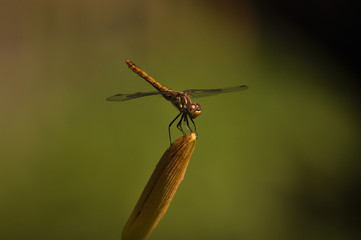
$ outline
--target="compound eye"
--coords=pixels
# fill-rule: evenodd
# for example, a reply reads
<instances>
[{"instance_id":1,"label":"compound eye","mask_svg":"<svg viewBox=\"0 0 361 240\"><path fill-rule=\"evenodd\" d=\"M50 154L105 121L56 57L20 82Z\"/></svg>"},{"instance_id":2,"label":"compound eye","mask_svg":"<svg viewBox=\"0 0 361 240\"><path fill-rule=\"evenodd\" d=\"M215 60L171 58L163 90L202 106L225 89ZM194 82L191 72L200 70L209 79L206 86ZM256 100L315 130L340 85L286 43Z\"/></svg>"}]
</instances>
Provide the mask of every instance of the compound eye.
<instances>
[{"instance_id":1,"label":"compound eye","mask_svg":"<svg viewBox=\"0 0 361 240\"><path fill-rule=\"evenodd\" d=\"M189 108L190 113L191 112L194 112L197 108L195 104L191 104Z\"/></svg>"},{"instance_id":2,"label":"compound eye","mask_svg":"<svg viewBox=\"0 0 361 240\"><path fill-rule=\"evenodd\" d=\"M201 111L201 106L198 104L197 103L195 107L197 111Z\"/></svg>"}]
</instances>

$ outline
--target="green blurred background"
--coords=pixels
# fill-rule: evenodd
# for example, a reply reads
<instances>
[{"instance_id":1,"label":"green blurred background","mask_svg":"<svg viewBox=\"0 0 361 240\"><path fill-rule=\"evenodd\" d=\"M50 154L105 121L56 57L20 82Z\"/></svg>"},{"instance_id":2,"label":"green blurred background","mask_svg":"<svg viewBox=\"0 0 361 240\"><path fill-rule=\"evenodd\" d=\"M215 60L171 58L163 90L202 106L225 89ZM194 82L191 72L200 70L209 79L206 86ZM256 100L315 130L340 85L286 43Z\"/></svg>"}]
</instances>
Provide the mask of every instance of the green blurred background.
<instances>
[{"instance_id":1,"label":"green blurred background","mask_svg":"<svg viewBox=\"0 0 361 240\"><path fill-rule=\"evenodd\" d=\"M156 164L169 145L167 126L178 112L171 104L156 96L120 103L106 102L105 98L114 94L153 90L151 86L127 68L123 60L129 58L160 82L175 90L224 87L247 84L248 91L199 99L203 113L196 121L199 139L185 177L167 213L149 239L358 239L361 233L357 223L360 177L360 120L357 77L352 60L337 47L337 41L326 33L341 33L338 21L341 15L337 4L329 4L324 1L306 1L301 7L283 2L252 1L107 1L68 0L2 1L0 11L1 20L0 59L0 190L0 239L120 239L122 229ZM173 139L181 134L173 129ZM317 25L324 32L317 35Z\"/></svg>"}]
</instances>

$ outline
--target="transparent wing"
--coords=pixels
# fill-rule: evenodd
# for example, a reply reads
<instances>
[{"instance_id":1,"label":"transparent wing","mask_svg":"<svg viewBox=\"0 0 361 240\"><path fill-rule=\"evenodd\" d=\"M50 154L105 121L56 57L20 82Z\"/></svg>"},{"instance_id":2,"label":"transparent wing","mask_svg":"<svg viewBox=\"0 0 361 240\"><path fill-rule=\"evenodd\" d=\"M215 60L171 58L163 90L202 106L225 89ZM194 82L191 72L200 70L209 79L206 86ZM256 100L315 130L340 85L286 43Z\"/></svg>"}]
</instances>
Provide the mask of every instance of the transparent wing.
<instances>
[{"instance_id":1,"label":"transparent wing","mask_svg":"<svg viewBox=\"0 0 361 240\"><path fill-rule=\"evenodd\" d=\"M108 101L119 101L117 102L125 101L137 98L149 96L156 95L160 95L165 93L163 92L158 91L155 91L151 92L137 92L133 94L118 94L111 96L105 99Z\"/></svg>"},{"instance_id":2,"label":"transparent wing","mask_svg":"<svg viewBox=\"0 0 361 240\"><path fill-rule=\"evenodd\" d=\"M232 87L215 89L191 89L183 91L186 92L193 98L197 98L211 96L223 93L228 93L235 92L248 89L248 86L244 85L239 85L241 86L236 86Z\"/></svg>"}]
</instances>

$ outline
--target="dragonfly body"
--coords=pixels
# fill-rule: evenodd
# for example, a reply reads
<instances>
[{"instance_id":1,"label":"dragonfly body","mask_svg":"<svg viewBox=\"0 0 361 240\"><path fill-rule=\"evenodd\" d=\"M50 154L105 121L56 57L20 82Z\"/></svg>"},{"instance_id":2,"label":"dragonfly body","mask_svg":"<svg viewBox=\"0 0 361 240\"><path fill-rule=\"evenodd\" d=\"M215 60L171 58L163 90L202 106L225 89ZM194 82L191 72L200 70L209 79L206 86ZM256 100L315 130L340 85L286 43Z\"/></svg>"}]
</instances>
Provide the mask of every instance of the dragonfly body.
<instances>
[{"instance_id":1,"label":"dragonfly body","mask_svg":"<svg viewBox=\"0 0 361 240\"><path fill-rule=\"evenodd\" d=\"M201 108L199 104L192 103L191 99L187 92L182 92L174 91L171 89L164 86L158 82L149 75L144 71L142 70L129 60L125 60L125 61L131 70L136 73L143 78L155 88L159 91L162 92L163 97L167 100L172 102L175 107L181 112L185 114L188 114L189 117L194 118L195 118L201 114Z\"/></svg>"},{"instance_id":2,"label":"dragonfly body","mask_svg":"<svg viewBox=\"0 0 361 240\"><path fill-rule=\"evenodd\" d=\"M217 94L237 91L249 88L245 85L233 87L220 89L193 89L182 91L175 91L162 85L154 79L152 77L129 60L124 60L130 69L144 79L154 87L158 91L152 92L139 92L132 94L117 94L107 98L106 100L111 101L124 101L132 99L146 96L157 95L161 94L165 99L169 101L179 110L179 114L171 122L168 127L170 141L171 141L170 128L173 123L180 117L181 117L177 125L177 127L184 135L185 133L182 127L182 123L186 127L188 131L193 132L192 128L190 127L188 118L190 119L194 127L194 132L196 132L196 126L193 119L197 117L201 114L201 105L192 102L191 97L200 97L213 95Z\"/></svg>"}]
</instances>

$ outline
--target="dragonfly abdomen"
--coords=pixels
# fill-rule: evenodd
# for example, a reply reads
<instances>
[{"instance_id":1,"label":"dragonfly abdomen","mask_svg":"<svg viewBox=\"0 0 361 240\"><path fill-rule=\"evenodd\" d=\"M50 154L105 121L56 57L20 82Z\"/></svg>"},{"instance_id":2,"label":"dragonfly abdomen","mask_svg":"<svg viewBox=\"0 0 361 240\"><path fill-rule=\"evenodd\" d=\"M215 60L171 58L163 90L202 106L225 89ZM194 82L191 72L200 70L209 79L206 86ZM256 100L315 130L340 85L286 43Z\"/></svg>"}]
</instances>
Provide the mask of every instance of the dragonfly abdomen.
<instances>
[{"instance_id":1,"label":"dragonfly abdomen","mask_svg":"<svg viewBox=\"0 0 361 240\"><path fill-rule=\"evenodd\" d=\"M154 87L158 90L161 91L165 92L168 91L172 91L172 90L166 87L159 83L144 71L142 70L134 64L134 63L127 59L125 61L130 69L141 77L145 79L148 82Z\"/></svg>"}]
</instances>

